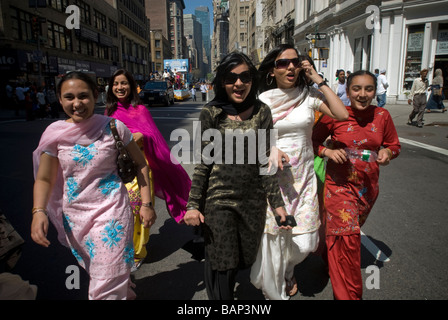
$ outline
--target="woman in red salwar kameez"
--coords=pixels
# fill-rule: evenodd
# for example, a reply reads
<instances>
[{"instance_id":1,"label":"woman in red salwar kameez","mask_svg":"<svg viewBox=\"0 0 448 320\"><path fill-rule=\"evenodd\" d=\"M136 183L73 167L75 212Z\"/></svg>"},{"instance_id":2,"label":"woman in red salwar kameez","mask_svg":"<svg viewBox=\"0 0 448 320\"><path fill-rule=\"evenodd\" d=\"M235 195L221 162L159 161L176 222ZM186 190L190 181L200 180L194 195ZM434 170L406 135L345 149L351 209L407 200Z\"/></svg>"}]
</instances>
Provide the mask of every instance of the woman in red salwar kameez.
<instances>
[{"instance_id":1,"label":"woman in red salwar kameez","mask_svg":"<svg viewBox=\"0 0 448 320\"><path fill-rule=\"evenodd\" d=\"M388 165L390 160L398 156L401 148L396 130L389 112L385 109L371 105L371 101L375 97L376 85L376 77L368 71L359 71L350 75L347 81L347 94L351 101L351 106L347 108L349 112L349 120L339 122L329 117L324 116L314 129L313 136L314 152L322 157L328 157L324 191L324 214L326 226L326 241L329 272L335 299L362 299L361 253L361 242L360 229L366 220L378 196L379 165ZM360 152L368 149L373 156L361 158L349 155L352 150ZM330 134L331 138L330 147L321 145Z\"/></svg>"}]
</instances>

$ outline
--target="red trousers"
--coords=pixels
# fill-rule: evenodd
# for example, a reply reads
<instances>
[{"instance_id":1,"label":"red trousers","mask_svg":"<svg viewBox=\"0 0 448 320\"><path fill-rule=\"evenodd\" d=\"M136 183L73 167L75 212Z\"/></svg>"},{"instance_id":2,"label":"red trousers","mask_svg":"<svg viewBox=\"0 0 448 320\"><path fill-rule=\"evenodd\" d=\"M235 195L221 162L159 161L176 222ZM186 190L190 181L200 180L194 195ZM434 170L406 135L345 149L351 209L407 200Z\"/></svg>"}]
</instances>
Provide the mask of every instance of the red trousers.
<instances>
[{"instance_id":1,"label":"red trousers","mask_svg":"<svg viewBox=\"0 0 448 320\"><path fill-rule=\"evenodd\" d=\"M333 290L333 295L336 300L360 300L362 296L363 285L361 271L361 234L353 234L355 235L339 236L327 236L326 239L329 274Z\"/></svg>"}]
</instances>

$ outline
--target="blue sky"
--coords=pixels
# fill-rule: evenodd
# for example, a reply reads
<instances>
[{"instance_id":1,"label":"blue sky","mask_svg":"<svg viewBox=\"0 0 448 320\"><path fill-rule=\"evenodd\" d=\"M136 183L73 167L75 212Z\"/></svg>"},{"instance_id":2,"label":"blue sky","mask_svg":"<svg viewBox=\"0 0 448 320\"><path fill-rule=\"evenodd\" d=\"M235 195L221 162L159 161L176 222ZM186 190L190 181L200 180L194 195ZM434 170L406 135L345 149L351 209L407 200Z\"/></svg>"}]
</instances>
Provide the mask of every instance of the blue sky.
<instances>
[{"instance_id":1,"label":"blue sky","mask_svg":"<svg viewBox=\"0 0 448 320\"><path fill-rule=\"evenodd\" d=\"M213 7L212 0L184 0L184 1L186 8L183 13L186 14L194 14L195 12L195 8L201 6L207 6L209 7L210 15L210 20L211 32L213 29Z\"/></svg>"}]
</instances>

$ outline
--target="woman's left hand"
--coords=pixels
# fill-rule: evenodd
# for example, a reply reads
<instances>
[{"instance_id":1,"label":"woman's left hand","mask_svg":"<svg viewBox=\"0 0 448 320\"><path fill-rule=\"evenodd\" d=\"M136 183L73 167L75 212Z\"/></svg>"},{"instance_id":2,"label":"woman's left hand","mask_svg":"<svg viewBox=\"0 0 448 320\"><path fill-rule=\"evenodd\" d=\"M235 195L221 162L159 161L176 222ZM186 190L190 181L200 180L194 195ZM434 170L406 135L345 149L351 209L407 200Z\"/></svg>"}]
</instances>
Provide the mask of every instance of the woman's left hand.
<instances>
[{"instance_id":1,"label":"woman's left hand","mask_svg":"<svg viewBox=\"0 0 448 320\"><path fill-rule=\"evenodd\" d=\"M392 157L392 153L391 153L390 149L384 148L382 149L380 149L378 153L377 163L380 165L385 166L389 164Z\"/></svg>"},{"instance_id":2,"label":"woman's left hand","mask_svg":"<svg viewBox=\"0 0 448 320\"><path fill-rule=\"evenodd\" d=\"M134 141L138 143L139 141L143 139L143 134L139 132L134 132L136 133L132 133Z\"/></svg>"},{"instance_id":3,"label":"woman's left hand","mask_svg":"<svg viewBox=\"0 0 448 320\"><path fill-rule=\"evenodd\" d=\"M141 206L139 214L140 216L140 222L143 224L144 228L148 228L152 226L155 222L157 218L156 212L155 211L153 207L151 207Z\"/></svg>"},{"instance_id":4,"label":"woman's left hand","mask_svg":"<svg viewBox=\"0 0 448 320\"><path fill-rule=\"evenodd\" d=\"M302 68L304 71L307 78L316 83L318 83L322 81L323 80L315 70L308 60L303 60L302 63Z\"/></svg>"}]
</instances>

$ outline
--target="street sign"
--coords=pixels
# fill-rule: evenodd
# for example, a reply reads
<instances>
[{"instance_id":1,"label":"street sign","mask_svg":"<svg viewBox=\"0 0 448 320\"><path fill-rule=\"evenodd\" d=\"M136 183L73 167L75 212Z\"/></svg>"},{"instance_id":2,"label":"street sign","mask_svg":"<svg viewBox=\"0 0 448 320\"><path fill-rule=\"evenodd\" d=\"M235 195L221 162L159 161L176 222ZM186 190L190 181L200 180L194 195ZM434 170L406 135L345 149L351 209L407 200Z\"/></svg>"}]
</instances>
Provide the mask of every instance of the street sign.
<instances>
[{"instance_id":1,"label":"street sign","mask_svg":"<svg viewBox=\"0 0 448 320\"><path fill-rule=\"evenodd\" d=\"M326 33L308 33L305 38L308 40L322 40L326 39L327 35Z\"/></svg>"}]
</instances>

